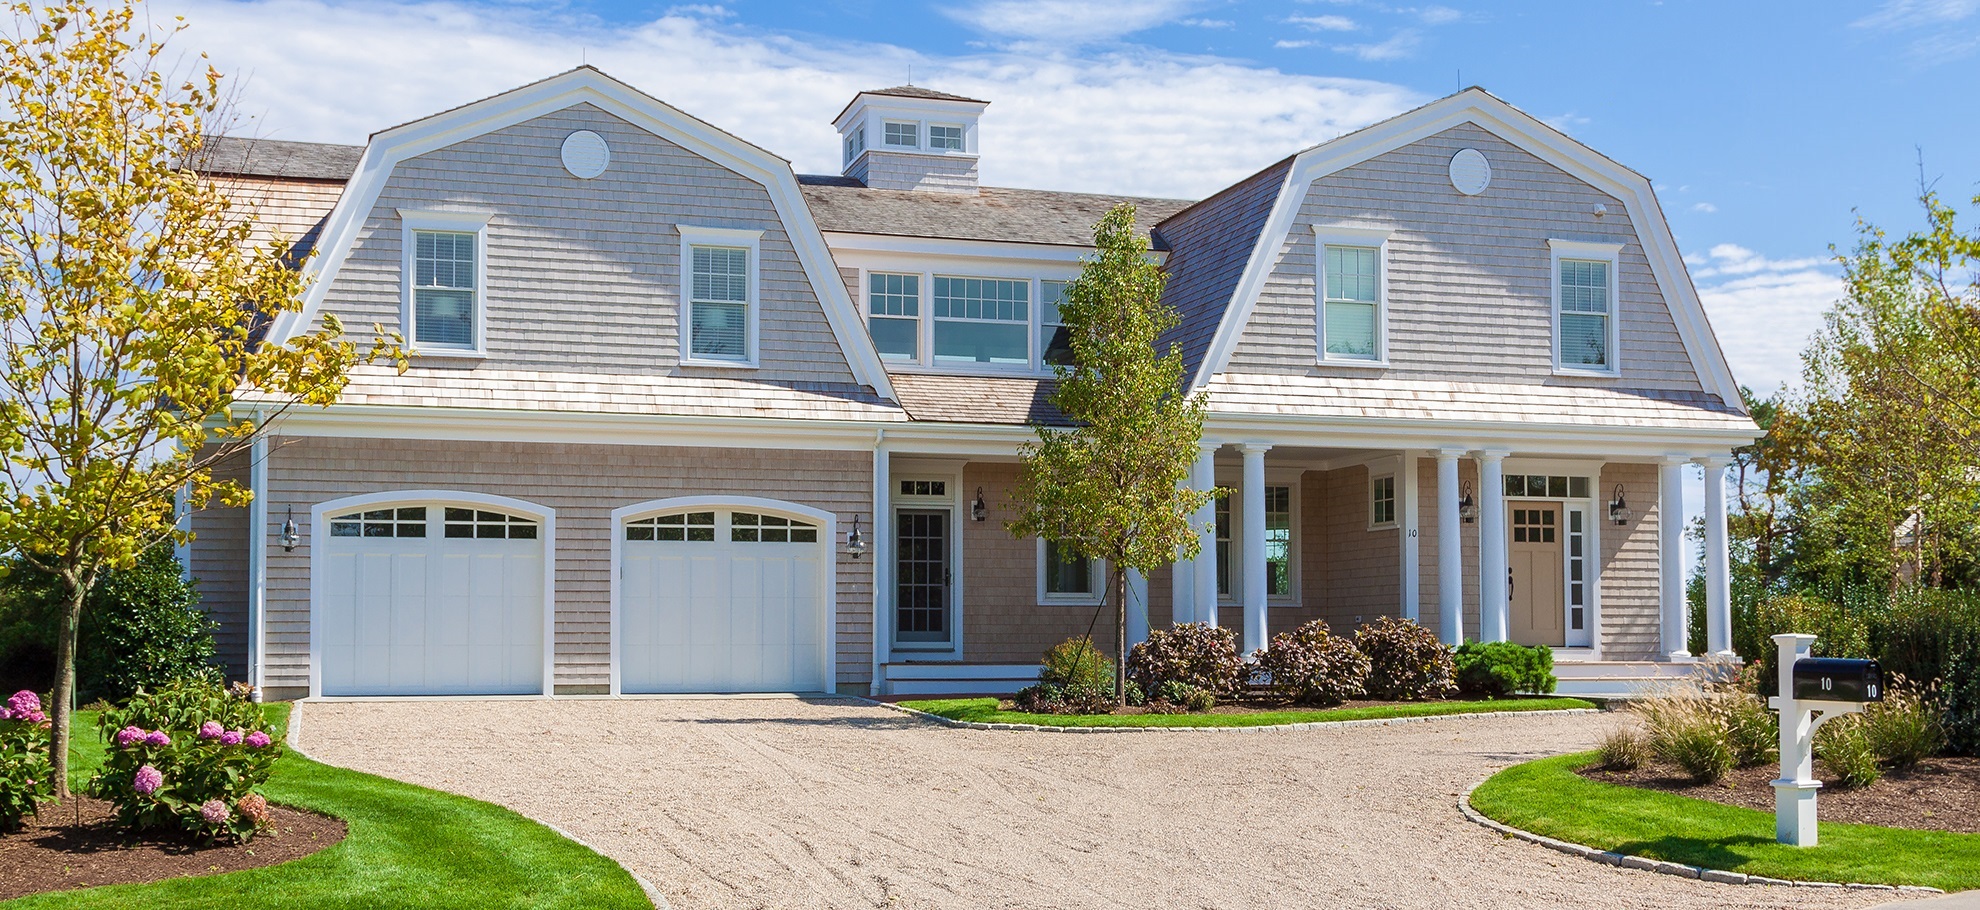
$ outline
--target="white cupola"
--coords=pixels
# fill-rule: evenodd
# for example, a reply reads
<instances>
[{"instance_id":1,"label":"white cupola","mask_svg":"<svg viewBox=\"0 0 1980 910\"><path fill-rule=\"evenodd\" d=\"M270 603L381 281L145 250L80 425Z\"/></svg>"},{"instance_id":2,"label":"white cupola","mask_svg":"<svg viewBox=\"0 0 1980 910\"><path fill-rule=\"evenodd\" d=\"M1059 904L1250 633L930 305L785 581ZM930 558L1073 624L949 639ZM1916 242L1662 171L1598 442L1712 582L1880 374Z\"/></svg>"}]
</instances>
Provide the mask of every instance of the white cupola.
<instances>
[{"instance_id":1,"label":"white cupola","mask_svg":"<svg viewBox=\"0 0 1980 910\"><path fill-rule=\"evenodd\" d=\"M877 189L975 194L978 190L978 120L988 102L910 85L860 92L835 120L842 142L843 175Z\"/></svg>"}]
</instances>

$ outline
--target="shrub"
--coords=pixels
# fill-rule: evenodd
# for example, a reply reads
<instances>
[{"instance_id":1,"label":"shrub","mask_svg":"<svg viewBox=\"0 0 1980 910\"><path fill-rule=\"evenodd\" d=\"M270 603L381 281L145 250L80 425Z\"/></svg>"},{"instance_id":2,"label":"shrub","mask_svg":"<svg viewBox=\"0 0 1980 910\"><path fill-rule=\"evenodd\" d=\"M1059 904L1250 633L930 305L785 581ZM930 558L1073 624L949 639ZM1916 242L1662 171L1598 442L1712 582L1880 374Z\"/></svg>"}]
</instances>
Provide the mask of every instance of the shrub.
<instances>
[{"instance_id":1,"label":"shrub","mask_svg":"<svg viewBox=\"0 0 1980 910\"><path fill-rule=\"evenodd\" d=\"M1257 665L1270 675L1270 686L1278 694L1296 703L1325 706L1338 704L1349 698L1363 695L1370 667L1370 659L1346 637L1333 635L1324 620L1311 620L1294 631L1273 636L1267 647L1256 652Z\"/></svg>"},{"instance_id":2,"label":"shrub","mask_svg":"<svg viewBox=\"0 0 1980 910\"><path fill-rule=\"evenodd\" d=\"M196 678L220 682L220 672L212 663L215 652L212 620L200 609L197 588L185 578L169 542L146 550L133 568L106 572L89 595L78 636L77 681L81 702L96 699L123 700L137 691L178 679ZM10 677L44 680L54 673L54 637L61 604L60 587L52 577L17 562L2 574L8 575L0 603L0 672Z\"/></svg>"},{"instance_id":3,"label":"shrub","mask_svg":"<svg viewBox=\"0 0 1980 910\"><path fill-rule=\"evenodd\" d=\"M1777 672L1773 665L1777 653L1771 638L1775 634L1800 633L1817 635L1812 656L1858 658L1871 657L1867 607L1852 609L1826 599L1806 594L1796 593L1760 599L1755 606L1753 624L1748 634L1757 653L1743 656L1761 667L1760 680L1763 694L1777 694Z\"/></svg>"},{"instance_id":4,"label":"shrub","mask_svg":"<svg viewBox=\"0 0 1980 910\"><path fill-rule=\"evenodd\" d=\"M1115 703L1111 682L1105 689L1084 685L1064 686L1048 683L1040 683L1020 690L1014 697L1014 705L1021 711L1040 714L1107 714L1113 711Z\"/></svg>"},{"instance_id":5,"label":"shrub","mask_svg":"<svg viewBox=\"0 0 1980 910\"><path fill-rule=\"evenodd\" d=\"M1860 788L1875 783L1882 775L1877 755L1865 730L1861 715L1845 715L1826 722L1817 729L1814 744L1814 755L1825 763L1843 788Z\"/></svg>"},{"instance_id":6,"label":"shrub","mask_svg":"<svg viewBox=\"0 0 1980 910\"><path fill-rule=\"evenodd\" d=\"M1181 712L1200 713L1213 709L1217 703L1216 694L1210 690L1178 681L1171 681L1164 684L1155 699L1150 702L1151 706L1158 702L1178 710L1167 710L1158 713L1177 713Z\"/></svg>"},{"instance_id":7,"label":"shrub","mask_svg":"<svg viewBox=\"0 0 1980 910\"><path fill-rule=\"evenodd\" d=\"M1131 648L1128 659L1129 676L1145 692L1159 692L1167 682L1179 682L1207 690L1216 695L1240 693L1248 682L1249 671L1237 649L1235 634L1231 630L1200 623L1188 623L1150 632L1149 639Z\"/></svg>"},{"instance_id":8,"label":"shrub","mask_svg":"<svg viewBox=\"0 0 1980 910\"><path fill-rule=\"evenodd\" d=\"M1901 676L1893 676L1886 689L1884 701L1867 705L1861 717L1862 732L1872 753L1880 760L1900 768L1909 767L1924 759L1939 754L1946 746L1946 737L1939 705L1933 693L1919 693Z\"/></svg>"},{"instance_id":9,"label":"shrub","mask_svg":"<svg viewBox=\"0 0 1980 910\"><path fill-rule=\"evenodd\" d=\"M1545 694L1555 691L1557 681L1552 672L1552 650L1543 646L1524 646L1509 642L1468 642L1457 648L1453 658L1457 684L1461 690L1496 698L1522 692Z\"/></svg>"},{"instance_id":10,"label":"shrub","mask_svg":"<svg viewBox=\"0 0 1980 910\"><path fill-rule=\"evenodd\" d=\"M1929 684L1936 681L1942 728L1950 751L1963 754L1980 754L1980 593L1910 588L1898 591L1872 624L1871 638L1875 656L1887 674Z\"/></svg>"},{"instance_id":11,"label":"shrub","mask_svg":"<svg viewBox=\"0 0 1980 910\"><path fill-rule=\"evenodd\" d=\"M108 753L101 770L88 786L90 794L112 802L119 822L134 831L179 827L208 839L250 840L267 822L266 801L253 791L266 781L281 751L280 740L259 706L246 699L244 688L230 691L209 683L186 681L173 684L158 693L139 693L125 708L106 712L100 718Z\"/></svg>"},{"instance_id":12,"label":"shrub","mask_svg":"<svg viewBox=\"0 0 1980 910\"><path fill-rule=\"evenodd\" d=\"M1751 692L1720 687L1707 689L1707 698L1725 730L1727 744L1733 755L1735 766L1743 768L1757 766L1778 760L1779 734L1778 717L1759 696Z\"/></svg>"},{"instance_id":13,"label":"shrub","mask_svg":"<svg viewBox=\"0 0 1980 910\"><path fill-rule=\"evenodd\" d=\"M33 692L23 690L15 694L0 711L0 832L11 832L19 829L27 815L37 815L41 804L53 799L55 790L52 767L49 758L49 725L39 697Z\"/></svg>"},{"instance_id":14,"label":"shrub","mask_svg":"<svg viewBox=\"0 0 1980 910\"><path fill-rule=\"evenodd\" d=\"M1440 641L1434 632L1414 622L1385 616L1361 627L1354 634L1355 645L1369 658L1370 667L1366 690L1371 698L1395 700L1417 700L1446 697L1457 690L1452 649Z\"/></svg>"},{"instance_id":15,"label":"shrub","mask_svg":"<svg viewBox=\"0 0 1980 910\"><path fill-rule=\"evenodd\" d=\"M1648 763L1653 756L1649 740L1639 727L1632 725L1617 726L1605 735L1599 743L1600 766L1606 770L1629 771L1639 768Z\"/></svg>"},{"instance_id":16,"label":"shrub","mask_svg":"<svg viewBox=\"0 0 1980 910\"><path fill-rule=\"evenodd\" d=\"M1039 678L1040 683L1066 687L1083 686L1112 692L1114 686L1115 664L1097 649L1089 639L1083 636L1070 638L1047 650L1043 656L1043 665Z\"/></svg>"}]
</instances>

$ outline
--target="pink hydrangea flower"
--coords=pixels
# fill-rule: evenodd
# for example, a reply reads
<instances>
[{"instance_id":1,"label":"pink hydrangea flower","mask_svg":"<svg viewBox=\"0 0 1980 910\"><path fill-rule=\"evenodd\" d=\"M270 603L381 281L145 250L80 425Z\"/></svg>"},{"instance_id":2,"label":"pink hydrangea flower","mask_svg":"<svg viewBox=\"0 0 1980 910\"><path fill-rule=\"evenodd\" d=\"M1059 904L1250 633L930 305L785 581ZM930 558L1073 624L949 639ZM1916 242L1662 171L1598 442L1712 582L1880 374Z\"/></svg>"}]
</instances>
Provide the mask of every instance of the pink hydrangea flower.
<instances>
[{"instance_id":1,"label":"pink hydrangea flower","mask_svg":"<svg viewBox=\"0 0 1980 910\"><path fill-rule=\"evenodd\" d=\"M249 747L259 749L267 746L271 744L272 740L270 736L264 732L257 730L247 734L244 741Z\"/></svg>"},{"instance_id":2,"label":"pink hydrangea flower","mask_svg":"<svg viewBox=\"0 0 1980 910\"><path fill-rule=\"evenodd\" d=\"M237 730L230 730L220 734L219 739L222 744L229 746L239 745L243 740L243 734Z\"/></svg>"},{"instance_id":3,"label":"pink hydrangea flower","mask_svg":"<svg viewBox=\"0 0 1980 910\"><path fill-rule=\"evenodd\" d=\"M8 712L19 720L21 715L39 714L42 710L42 705L38 696L30 690L21 690L10 697L8 701Z\"/></svg>"},{"instance_id":4,"label":"pink hydrangea flower","mask_svg":"<svg viewBox=\"0 0 1980 910\"><path fill-rule=\"evenodd\" d=\"M116 745L121 748L128 748L135 744L143 741L146 736L145 731L133 725L121 729L115 736Z\"/></svg>"},{"instance_id":5,"label":"pink hydrangea flower","mask_svg":"<svg viewBox=\"0 0 1980 910\"><path fill-rule=\"evenodd\" d=\"M231 814L227 805L221 799L211 799L202 804L200 808L201 817L209 823L217 825L226 822Z\"/></svg>"},{"instance_id":6,"label":"pink hydrangea flower","mask_svg":"<svg viewBox=\"0 0 1980 910\"><path fill-rule=\"evenodd\" d=\"M133 789L140 795L148 796L154 793L163 785L163 775L159 770L149 764L145 764L136 771L133 780Z\"/></svg>"},{"instance_id":7,"label":"pink hydrangea flower","mask_svg":"<svg viewBox=\"0 0 1980 910\"><path fill-rule=\"evenodd\" d=\"M201 725L198 732L198 737L203 740L209 740L221 737L224 729L218 722L209 720Z\"/></svg>"},{"instance_id":8,"label":"pink hydrangea flower","mask_svg":"<svg viewBox=\"0 0 1980 910\"><path fill-rule=\"evenodd\" d=\"M171 740L168 734L162 730L155 730L145 736L145 744L155 747L162 747L170 744Z\"/></svg>"}]
</instances>

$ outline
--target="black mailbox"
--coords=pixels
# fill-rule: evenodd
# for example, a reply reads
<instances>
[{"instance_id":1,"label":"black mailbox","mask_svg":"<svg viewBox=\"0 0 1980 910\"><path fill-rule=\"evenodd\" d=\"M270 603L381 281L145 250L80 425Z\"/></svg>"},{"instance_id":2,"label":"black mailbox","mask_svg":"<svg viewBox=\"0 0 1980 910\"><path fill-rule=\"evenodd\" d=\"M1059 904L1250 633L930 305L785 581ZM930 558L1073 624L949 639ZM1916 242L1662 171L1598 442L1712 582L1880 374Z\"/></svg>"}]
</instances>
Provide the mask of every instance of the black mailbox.
<instances>
[{"instance_id":1,"label":"black mailbox","mask_svg":"<svg viewBox=\"0 0 1980 910\"><path fill-rule=\"evenodd\" d=\"M1804 658L1796 661L1793 667L1793 696L1800 700L1855 702L1877 702L1884 699L1880 665L1874 660L1831 658Z\"/></svg>"}]
</instances>

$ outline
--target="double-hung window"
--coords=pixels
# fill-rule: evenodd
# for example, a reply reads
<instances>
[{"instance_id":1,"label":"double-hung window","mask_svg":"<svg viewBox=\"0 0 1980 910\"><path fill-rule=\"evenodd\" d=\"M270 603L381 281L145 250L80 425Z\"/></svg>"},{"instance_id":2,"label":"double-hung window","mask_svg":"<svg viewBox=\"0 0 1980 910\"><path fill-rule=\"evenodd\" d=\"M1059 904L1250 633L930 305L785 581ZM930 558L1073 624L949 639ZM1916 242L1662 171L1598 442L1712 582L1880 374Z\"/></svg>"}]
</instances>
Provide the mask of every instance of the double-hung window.
<instances>
[{"instance_id":1,"label":"double-hung window","mask_svg":"<svg viewBox=\"0 0 1980 910\"><path fill-rule=\"evenodd\" d=\"M1292 487L1268 485L1264 489L1265 504L1267 589L1268 596L1288 596L1292 594Z\"/></svg>"},{"instance_id":2,"label":"double-hung window","mask_svg":"<svg viewBox=\"0 0 1980 910\"><path fill-rule=\"evenodd\" d=\"M866 150L865 133L865 127L861 126L850 132L844 140L845 164L850 164L860 156Z\"/></svg>"},{"instance_id":3,"label":"double-hung window","mask_svg":"<svg viewBox=\"0 0 1980 910\"><path fill-rule=\"evenodd\" d=\"M683 298L686 302L684 360L694 362L751 365L755 363L757 327L756 275L757 247L762 232L682 226Z\"/></svg>"},{"instance_id":4,"label":"double-hung window","mask_svg":"<svg viewBox=\"0 0 1980 910\"><path fill-rule=\"evenodd\" d=\"M403 319L407 338L416 353L450 356L480 356L485 332L484 241L487 214L404 210L399 211L402 229L404 282Z\"/></svg>"},{"instance_id":5,"label":"double-hung window","mask_svg":"<svg viewBox=\"0 0 1980 910\"><path fill-rule=\"evenodd\" d=\"M936 364L980 364L1024 366L1030 365L1029 281L1021 280L937 276L933 277L933 351Z\"/></svg>"},{"instance_id":6,"label":"double-hung window","mask_svg":"<svg viewBox=\"0 0 1980 910\"><path fill-rule=\"evenodd\" d=\"M868 276L869 331L880 357L887 360L917 361L919 356L920 324L920 275L872 272Z\"/></svg>"},{"instance_id":7,"label":"double-hung window","mask_svg":"<svg viewBox=\"0 0 1980 910\"><path fill-rule=\"evenodd\" d=\"M1386 286L1385 277L1387 231L1316 225L1318 272L1317 328L1319 361L1328 362L1367 363L1379 365L1385 361Z\"/></svg>"},{"instance_id":8,"label":"double-hung window","mask_svg":"<svg viewBox=\"0 0 1980 910\"><path fill-rule=\"evenodd\" d=\"M1393 527L1397 520L1396 476L1391 474L1371 478L1371 504L1369 526L1373 529Z\"/></svg>"},{"instance_id":9,"label":"double-hung window","mask_svg":"<svg viewBox=\"0 0 1980 910\"><path fill-rule=\"evenodd\" d=\"M1101 586L1099 580L1099 561L1076 555L1070 549L1052 541L1040 539L1039 550L1039 563L1040 579L1039 594L1041 602L1093 603L1097 601Z\"/></svg>"},{"instance_id":10,"label":"double-hung window","mask_svg":"<svg viewBox=\"0 0 1980 910\"><path fill-rule=\"evenodd\" d=\"M919 148L919 123L909 122L887 121L883 127L883 141L886 146L897 148Z\"/></svg>"},{"instance_id":11,"label":"double-hung window","mask_svg":"<svg viewBox=\"0 0 1980 910\"><path fill-rule=\"evenodd\" d=\"M1040 335L1039 346L1041 361L1046 366L1070 366L1073 362L1069 333L1059 312L1059 305L1065 301L1065 291L1070 282L1057 280L1045 280L1041 282L1040 305Z\"/></svg>"},{"instance_id":12,"label":"double-hung window","mask_svg":"<svg viewBox=\"0 0 1980 910\"><path fill-rule=\"evenodd\" d=\"M1550 240L1553 253L1556 369L1566 372L1609 374L1617 373L1617 273L1619 245Z\"/></svg>"}]
</instances>

